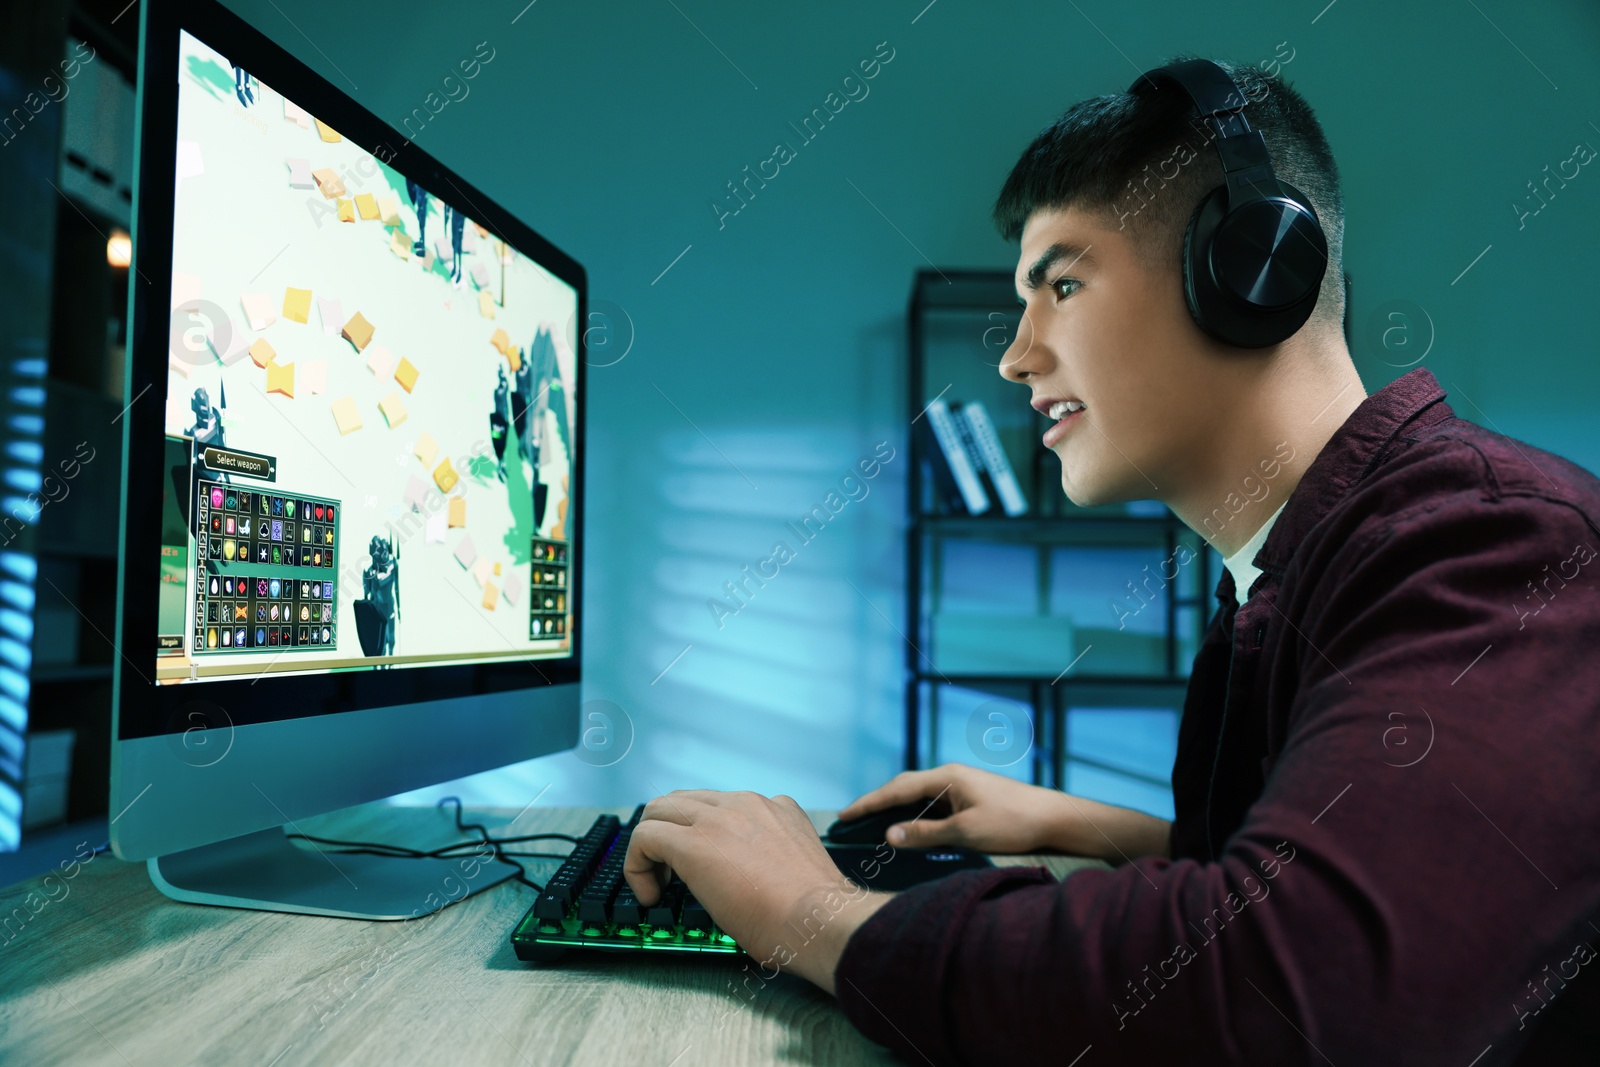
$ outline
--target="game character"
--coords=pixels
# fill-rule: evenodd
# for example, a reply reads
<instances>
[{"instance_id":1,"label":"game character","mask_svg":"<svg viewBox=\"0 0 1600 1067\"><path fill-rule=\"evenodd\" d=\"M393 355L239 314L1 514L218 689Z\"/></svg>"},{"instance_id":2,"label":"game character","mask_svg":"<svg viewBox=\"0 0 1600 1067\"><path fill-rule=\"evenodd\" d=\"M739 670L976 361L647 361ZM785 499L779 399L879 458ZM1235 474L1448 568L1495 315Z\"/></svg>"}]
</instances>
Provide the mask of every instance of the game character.
<instances>
[{"instance_id":1,"label":"game character","mask_svg":"<svg viewBox=\"0 0 1600 1067\"><path fill-rule=\"evenodd\" d=\"M194 476L191 482L191 496L199 479L216 480L231 484L231 476L226 472L217 472L203 466L198 461L201 450L208 447L226 448L220 408L212 405L207 390L201 385L194 390L191 400L191 408L195 416L195 424L185 432L192 440L190 463ZM220 398L225 407L225 389Z\"/></svg>"},{"instance_id":2,"label":"game character","mask_svg":"<svg viewBox=\"0 0 1600 1067\"><path fill-rule=\"evenodd\" d=\"M541 379L534 374L533 361L539 351L537 335L535 341L519 365L516 374L516 387L512 398L513 402L512 418L514 430L525 460L530 464L529 477L534 496L534 519L536 528L541 522L549 488L540 482L537 443L537 409L530 411L535 402L534 383Z\"/></svg>"},{"instance_id":3,"label":"game character","mask_svg":"<svg viewBox=\"0 0 1600 1067\"><path fill-rule=\"evenodd\" d=\"M515 372L515 384L512 396L512 426L519 444L526 452L524 443L527 435L528 411L533 399L532 378L532 367L529 359L525 356L520 362Z\"/></svg>"},{"instance_id":4,"label":"game character","mask_svg":"<svg viewBox=\"0 0 1600 1067\"><path fill-rule=\"evenodd\" d=\"M466 216L448 204L443 209L446 222L449 226L453 253L451 279L455 286L460 289L463 285L463 269L462 248Z\"/></svg>"},{"instance_id":5,"label":"game character","mask_svg":"<svg viewBox=\"0 0 1600 1067\"><path fill-rule=\"evenodd\" d=\"M374 535L369 548L371 563L362 574L364 598L355 604L358 634L364 654L370 656L393 655L400 608L398 577L398 553L391 541Z\"/></svg>"},{"instance_id":6,"label":"game character","mask_svg":"<svg viewBox=\"0 0 1600 1067\"><path fill-rule=\"evenodd\" d=\"M531 480L534 496L534 520L536 526L542 525L548 494L548 486L542 482L540 475L540 460L544 427L550 400L550 388L558 369L553 341L548 331L540 329L530 345L522 367L528 373L529 391L534 391L531 411L527 413L525 425L521 430L524 453L531 465Z\"/></svg>"},{"instance_id":7,"label":"game character","mask_svg":"<svg viewBox=\"0 0 1600 1067\"><path fill-rule=\"evenodd\" d=\"M497 473L500 481L506 481L505 454L507 441L508 417L510 399L509 386L504 365L497 365L497 382L494 394L494 407L490 415L491 437L497 458Z\"/></svg>"},{"instance_id":8,"label":"game character","mask_svg":"<svg viewBox=\"0 0 1600 1067\"><path fill-rule=\"evenodd\" d=\"M208 391L202 386L195 389L191 401L191 409L195 415L195 423L188 432L197 447L213 446L224 447L224 434L218 409L211 405Z\"/></svg>"},{"instance_id":9,"label":"game character","mask_svg":"<svg viewBox=\"0 0 1600 1067\"><path fill-rule=\"evenodd\" d=\"M420 258L426 255L425 234L429 195L421 185L413 180L407 179L407 190L415 211L418 222L418 235L413 247L414 254Z\"/></svg>"}]
</instances>

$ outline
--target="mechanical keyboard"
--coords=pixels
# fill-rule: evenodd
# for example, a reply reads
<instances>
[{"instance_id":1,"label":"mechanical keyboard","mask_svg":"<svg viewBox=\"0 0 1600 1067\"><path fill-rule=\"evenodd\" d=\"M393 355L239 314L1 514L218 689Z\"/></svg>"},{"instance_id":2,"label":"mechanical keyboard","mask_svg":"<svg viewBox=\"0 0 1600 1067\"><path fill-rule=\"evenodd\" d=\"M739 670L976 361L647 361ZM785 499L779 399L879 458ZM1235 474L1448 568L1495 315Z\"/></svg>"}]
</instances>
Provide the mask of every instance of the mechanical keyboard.
<instances>
[{"instance_id":1,"label":"mechanical keyboard","mask_svg":"<svg viewBox=\"0 0 1600 1067\"><path fill-rule=\"evenodd\" d=\"M613 815L600 815L547 883L534 904L512 930L511 942L518 959L531 962L551 962L572 949L608 951L648 951L682 953L744 954L732 937L721 930L681 880L673 879L656 905L643 907L622 875L631 833L645 810L641 803L625 823ZM960 870L991 866L985 855L956 848L918 849L829 845L828 851L843 873L865 887L898 890Z\"/></svg>"}]
</instances>

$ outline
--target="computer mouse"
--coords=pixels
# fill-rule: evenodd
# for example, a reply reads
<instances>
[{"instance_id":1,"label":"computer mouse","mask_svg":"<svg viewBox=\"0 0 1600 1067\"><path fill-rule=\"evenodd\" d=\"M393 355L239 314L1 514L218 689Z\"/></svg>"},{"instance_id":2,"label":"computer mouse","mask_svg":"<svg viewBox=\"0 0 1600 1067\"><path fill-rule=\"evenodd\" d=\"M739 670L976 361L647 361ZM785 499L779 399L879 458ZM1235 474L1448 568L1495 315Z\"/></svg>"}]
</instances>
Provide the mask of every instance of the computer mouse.
<instances>
[{"instance_id":1,"label":"computer mouse","mask_svg":"<svg viewBox=\"0 0 1600 1067\"><path fill-rule=\"evenodd\" d=\"M825 836L830 844L876 845L885 842L887 830L893 825L919 818L945 818L949 813L949 805L943 801L935 801L930 808L930 797L873 812L852 820L837 820L829 827Z\"/></svg>"}]
</instances>

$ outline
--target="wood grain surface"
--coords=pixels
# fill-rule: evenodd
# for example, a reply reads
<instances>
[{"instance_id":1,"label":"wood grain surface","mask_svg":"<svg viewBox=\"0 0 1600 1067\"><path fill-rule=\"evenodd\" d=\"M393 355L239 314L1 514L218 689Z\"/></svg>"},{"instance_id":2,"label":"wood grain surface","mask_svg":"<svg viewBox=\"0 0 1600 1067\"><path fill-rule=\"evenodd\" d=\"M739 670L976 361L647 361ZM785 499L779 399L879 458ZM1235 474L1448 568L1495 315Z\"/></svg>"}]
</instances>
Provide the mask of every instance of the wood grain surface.
<instances>
[{"instance_id":1,"label":"wood grain surface","mask_svg":"<svg viewBox=\"0 0 1600 1067\"><path fill-rule=\"evenodd\" d=\"M859 1036L830 997L788 974L742 986L759 969L747 957L675 958L666 955L570 953L556 965L523 964L511 951L509 932L534 901L534 891L512 880L412 922L371 922L182 904L158 894L141 863L124 863L107 852L85 863L69 852L56 872L0 890L0 919L10 918L0 936L0 1064L102 1064L126 1067L226 1064L295 1067L308 1064L643 1065L855 1064L892 1062L885 1051ZM432 848L463 838L442 809L368 805L301 822L303 833ZM537 808L475 813L496 836L550 831L580 834L606 809ZM1039 863L1059 876L1100 861L1060 857L995 857L998 863ZM559 863L530 860L529 875L541 882ZM819 829L831 822L832 812L812 812Z\"/></svg>"}]
</instances>

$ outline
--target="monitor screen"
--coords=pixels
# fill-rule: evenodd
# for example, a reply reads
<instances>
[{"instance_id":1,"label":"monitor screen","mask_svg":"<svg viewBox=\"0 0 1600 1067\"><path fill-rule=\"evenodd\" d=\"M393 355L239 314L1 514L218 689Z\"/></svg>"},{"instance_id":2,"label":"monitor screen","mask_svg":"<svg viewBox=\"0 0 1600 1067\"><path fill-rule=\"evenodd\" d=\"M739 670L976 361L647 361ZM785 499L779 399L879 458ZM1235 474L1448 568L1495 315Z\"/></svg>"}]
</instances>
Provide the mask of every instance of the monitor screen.
<instances>
[{"instance_id":1,"label":"monitor screen","mask_svg":"<svg viewBox=\"0 0 1600 1067\"><path fill-rule=\"evenodd\" d=\"M175 184L171 236L171 345L165 380L158 622L154 663L156 684L567 657L572 654L574 541L570 525L577 418L572 326L578 313L578 291L480 220L460 187L433 188L342 136L308 100L293 100L186 31L178 51Z\"/></svg>"}]
</instances>

